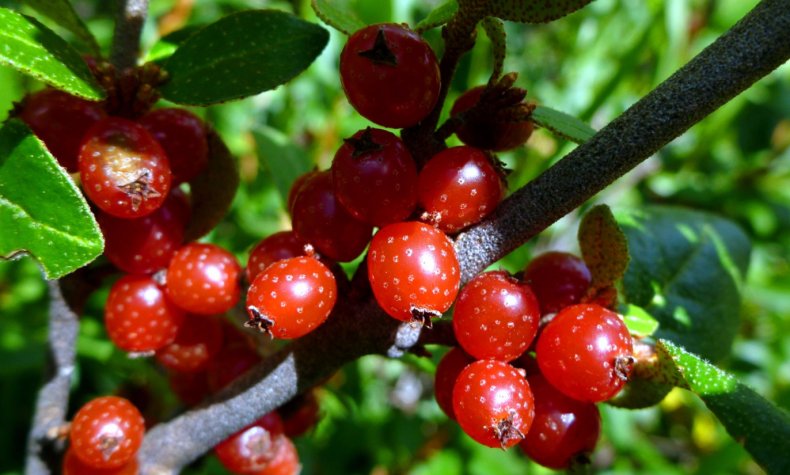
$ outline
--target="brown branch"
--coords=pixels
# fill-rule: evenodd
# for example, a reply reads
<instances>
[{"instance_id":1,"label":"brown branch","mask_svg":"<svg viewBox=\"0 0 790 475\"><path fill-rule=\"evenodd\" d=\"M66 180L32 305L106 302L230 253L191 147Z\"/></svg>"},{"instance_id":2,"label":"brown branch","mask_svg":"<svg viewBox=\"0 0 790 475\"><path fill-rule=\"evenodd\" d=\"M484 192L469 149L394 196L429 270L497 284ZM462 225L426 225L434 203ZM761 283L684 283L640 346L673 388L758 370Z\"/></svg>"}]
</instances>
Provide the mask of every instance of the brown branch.
<instances>
[{"instance_id":1,"label":"brown branch","mask_svg":"<svg viewBox=\"0 0 790 475\"><path fill-rule=\"evenodd\" d=\"M140 40L142 29L148 12L148 0L117 0L116 18L111 55L111 61L119 73L126 69L136 66L140 50Z\"/></svg>"}]
</instances>

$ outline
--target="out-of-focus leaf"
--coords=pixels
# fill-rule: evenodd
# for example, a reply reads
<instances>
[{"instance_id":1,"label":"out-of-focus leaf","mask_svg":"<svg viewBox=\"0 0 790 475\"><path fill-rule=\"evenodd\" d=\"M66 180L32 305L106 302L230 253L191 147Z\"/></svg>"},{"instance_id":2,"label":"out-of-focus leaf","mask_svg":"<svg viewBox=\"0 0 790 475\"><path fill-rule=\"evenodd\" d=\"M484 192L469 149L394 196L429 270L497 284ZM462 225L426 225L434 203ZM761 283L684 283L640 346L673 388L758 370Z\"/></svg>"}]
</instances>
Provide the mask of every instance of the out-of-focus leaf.
<instances>
[{"instance_id":1,"label":"out-of-focus leaf","mask_svg":"<svg viewBox=\"0 0 790 475\"><path fill-rule=\"evenodd\" d=\"M27 126L19 120L11 120L0 128L0 231L0 256L8 257L20 252L28 252L38 260L48 278L55 279L86 265L100 255L103 249L103 237L86 201L71 179Z\"/></svg>"},{"instance_id":2,"label":"out-of-focus leaf","mask_svg":"<svg viewBox=\"0 0 790 475\"><path fill-rule=\"evenodd\" d=\"M611 286L623 276L628 266L629 258L628 244L625 236L616 221L608 205L599 205L586 212L579 226L578 238L583 258L592 275L592 288L597 289L603 289Z\"/></svg>"},{"instance_id":3,"label":"out-of-focus leaf","mask_svg":"<svg viewBox=\"0 0 790 475\"><path fill-rule=\"evenodd\" d=\"M593 0L497 0L484 3L490 15L505 20L526 23L545 23L559 19L583 7ZM482 3L475 0L458 0L462 6L465 2L472 4Z\"/></svg>"},{"instance_id":4,"label":"out-of-focus leaf","mask_svg":"<svg viewBox=\"0 0 790 475\"><path fill-rule=\"evenodd\" d=\"M545 128L561 138L566 139L578 144L584 143L595 135L596 131L590 126L576 118L568 114L543 106L537 106L533 112L531 118L536 124Z\"/></svg>"},{"instance_id":5,"label":"out-of-focus leaf","mask_svg":"<svg viewBox=\"0 0 790 475\"><path fill-rule=\"evenodd\" d=\"M312 7L318 17L328 25L348 35L352 34L356 31L366 26L364 22L352 12L348 5L337 5L338 2L334 2L327 0L311 0Z\"/></svg>"},{"instance_id":6,"label":"out-of-focus leaf","mask_svg":"<svg viewBox=\"0 0 790 475\"><path fill-rule=\"evenodd\" d=\"M457 11L458 9L458 0L448 0L443 3L432 10L427 17L418 23L415 27L415 31L419 33L441 26L448 22Z\"/></svg>"},{"instance_id":7,"label":"out-of-focus leaf","mask_svg":"<svg viewBox=\"0 0 790 475\"><path fill-rule=\"evenodd\" d=\"M628 329L631 335L637 338L643 338L652 335L659 327L659 322L651 315L642 308L633 304L624 304L619 310Z\"/></svg>"},{"instance_id":8,"label":"out-of-focus leaf","mask_svg":"<svg viewBox=\"0 0 790 475\"><path fill-rule=\"evenodd\" d=\"M105 94L93 77L87 65L79 53L53 32L35 19L4 8L0 8L0 64L7 65L66 92L90 100L102 100Z\"/></svg>"},{"instance_id":9,"label":"out-of-focus leaf","mask_svg":"<svg viewBox=\"0 0 790 475\"><path fill-rule=\"evenodd\" d=\"M290 142L287 137L278 131L267 127L262 127L254 132L259 158L270 172L273 180L285 205L288 200L288 195L292 184L298 177L312 169L314 165L308 154L304 150Z\"/></svg>"},{"instance_id":10,"label":"out-of-focus leaf","mask_svg":"<svg viewBox=\"0 0 790 475\"><path fill-rule=\"evenodd\" d=\"M168 59L186 39L206 25L191 25L175 31L159 39L150 49L146 57L146 61L151 62L162 63Z\"/></svg>"},{"instance_id":11,"label":"out-of-focus leaf","mask_svg":"<svg viewBox=\"0 0 790 475\"><path fill-rule=\"evenodd\" d=\"M328 40L328 32L320 26L302 20L290 14L274 10L250 10L229 15L197 31L181 44L164 64L164 69L170 74L170 79L161 89L164 98L180 104L205 105L243 98L274 88L292 79L310 65L323 49Z\"/></svg>"},{"instance_id":12,"label":"out-of-focus leaf","mask_svg":"<svg viewBox=\"0 0 790 475\"><path fill-rule=\"evenodd\" d=\"M41 14L55 22L60 26L74 34L78 38L89 47L91 54L98 56L100 53L100 48L95 38L77 14L69 0L23 0L23 2Z\"/></svg>"}]
</instances>

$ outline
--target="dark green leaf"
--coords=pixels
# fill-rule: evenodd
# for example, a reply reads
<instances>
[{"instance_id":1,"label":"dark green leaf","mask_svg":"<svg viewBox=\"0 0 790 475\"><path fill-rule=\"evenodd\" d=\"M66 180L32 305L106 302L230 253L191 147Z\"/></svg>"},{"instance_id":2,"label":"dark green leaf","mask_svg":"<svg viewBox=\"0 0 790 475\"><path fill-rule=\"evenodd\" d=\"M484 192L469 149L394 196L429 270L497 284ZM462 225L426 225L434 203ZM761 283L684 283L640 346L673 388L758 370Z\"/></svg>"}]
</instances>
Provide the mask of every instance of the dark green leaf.
<instances>
[{"instance_id":1,"label":"dark green leaf","mask_svg":"<svg viewBox=\"0 0 790 475\"><path fill-rule=\"evenodd\" d=\"M348 5L338 5L338 1L320 0L311 0L312 7L318 17L328 25L348 35L352 34L356 31L366 26L364 22L354 14Z\"/></svg>"},{"instance_id":2,"label":"dark green leaf","mask_svg":"<svg viewBox=\"0 0 790 475\"><path fill-rule=\"evenodd\" d=\"M443 3L432 10L427 17L418 23L415 27L415 31L419 33L441 26L448 22L457 11L458 9L458 4L457 0L448 0Z\"/></svg>"},{"instance_id":3,"label":"dark green leaf","mask_svg":"<svg viewBox=\"0 0 790 475\"><path fill-rule=\"evenodd\" d=\"M717 360L727 355L739 326L740 296L739 284L749 262L750 242L744 233L731 222L713 215L679 208L653 207L620 214L616 217L627 237L631 261L623 280L624 295L627 301L643 308L661 323L656 336L671 340L706 358Z\"/></svg>"},{"instance_id":4,"label":"dark green leaf","mask_svg":"<svg viewBox=\"0 0 790 475\"><path fill-rule=\"evenodd\" d=\"M290 188L296 178L312 169L314 165L308 154L302 149L291 143L285 135L271 128L261 128L254 132L259 158L270 172L273 180L285 205L288 199Z\"/></svg>"},{"instance_id":5,"label":"dark green leaf","mask_svg":"<svg viewBox=\"0 0 790 475\"><path fill-rule=\"evenodd\" d=\"M569 140L578 144L584 143L595 135L596 131L587 124L572 116L562 112L543 106L537 106L532 114L532 119L536 124L545 128L560 137Z\"/></svg>"},{"instance_id":6,"label":"dark green leaf","mask_svg":"<svg viewBox=\"0 0 790 475\"><path fill-rule=\"evenodd\" d=\"M488 10L488 14L504 20L526 23L544 23L556 20L565 16L583 7L593 0L497 0L483 2ZM480 0L462 0L460 3L466 2L470 4L478 4Z\"/></svg>"},{"instance_id":7,"label":"dark green leaf","mask_svg":"<svg viewBox=\"0 0 790 475\"><path fill-rule=\"evenodd\" d=\"M272 10L252 10L231 14L191 35L172 55L164 64L164 68L170 75L170 79L161 89L164 98L180 104L205 105L251 96L276 87L290 80L310 65L328 42L328 32L317 25L306 22L288 13Z\"/></svg>"},{"instance_id":8,"label":"dark green leaf","mask_svg":"<svg viewBox=\"0 0 790 475\"><path fill-rule=\"evenodd\" d=\"M191 25L173 32L159 39L150 49L146 57L146 61L151 62L162 63L168 59L186 39L196 32L205 27L205 25Z\"/></svg>"},{"instance_id":9,"label":"dark green leaf","mask_svg":"<svg viewBox=\"0 0 790 475\"><path fill-rule=\"evenodd\" d=\"M603 289L611 286L623 276L627 268L629 260L628 244L625 236L617 223L608 206L599 204L587 212L584 216L579 226L578 235L582 256L592 275L592 286L596 289Z\"/></svg>"},{"instance_id":10,"label":"dark green leaf","mask_svg":"<svg viewBox=\"0 0 790 475\"><path fill-rule=\"evenodd\" d=\"M69 0L24 0L24 2L39 13L45 16L72 33L84 43L90 50L91 54L98 56L100 53L100 48L95 38L77 14Z\"/></svg>"},{"instance_id":11,"label":"dark green leaf","mask_svg":"<svg viewBox=\"0 0 790 475\"><path fill-rule=\"evenodd\" d=\"M71 94L91 100L100 100L104 98L105 93L94 79L87 65L78 52L72 48L52 31L35 19L4 8L0 8L0 64L7 65Z\"/></svg>"},{"instance_id":12,"label":"dark green leaf","mask_svg":"<svg viewBox=\"0 0 790 475\"><path fill-rule=\"evenodd\" d=\"M103 249L103 238L96 222L81 193L66 172L57 163L44 146L21 121L12 120L0 127L0 230L0 256L9 257L20 252L27 252L33 255L42 265L47 278L56 279L89 263L101 254Z\"/></svg>"}]
</instances>

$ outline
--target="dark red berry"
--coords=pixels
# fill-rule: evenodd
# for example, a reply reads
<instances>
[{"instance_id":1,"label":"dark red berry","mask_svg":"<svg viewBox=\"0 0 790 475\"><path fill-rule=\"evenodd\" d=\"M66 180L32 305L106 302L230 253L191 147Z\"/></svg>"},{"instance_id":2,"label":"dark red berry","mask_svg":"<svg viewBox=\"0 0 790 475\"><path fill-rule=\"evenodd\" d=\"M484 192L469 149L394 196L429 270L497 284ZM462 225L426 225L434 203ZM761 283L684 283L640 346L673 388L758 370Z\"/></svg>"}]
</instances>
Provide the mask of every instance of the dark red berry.
<instances>
[{"instance_id":1,"label":"dark red berry","mask_svg":"<svg viewBox=\"0 0 790 475\"><path fill-rule=\"evenodd\" d=\"M137 218L151 213L160 207L166 198L171 186L171 173L169 163L164 151L152 136L140 125L129 120L117 117L109 117L99 121L85 133L79 154L79 170L84 191L91 201L104 211L112 215L123 218Z\"/></svg>"},{"instance_id":2,"label":"dark red berry","mask_svg":"<svg viewBox=\"0 0 790 475\"><path fill-rule=\"evenodd\" d=\"M93 467L85 463L76 456L73 448L69 447L64 457L61 475L138 475L139 471L139 465L137 459L133 458L125 464L117 468L101 469Z\"/></svg>"},{"instance_id":3,"label":"dark red berry","mask_svg":"<svg viewBox=\"0 0 790 475\"><path fill-rule=\"evenodd\" d=\"M540 318L539 303L528 286L511 277L506 271L492 271L477 275L460 291L453 314L453 325L457 340L466 352L478 359L494 359L506 362L516 359L528 348L536 335Z\"/></svg>"},{"instance_id":4,"label":"dark red berry","mask_svg":"<svg viewBox=\"0 0 790 475\"><path fill-rule=\"evenodd\" d=\"M130 462L140 447L145 429L143 418L135 406L125 399L113 396L95 398L83 406L75 415L72 421L70 432L71 447L77 457L84 463L94 468L107 469L120 467Z\"/></svg>"},{"instance_id":5,"label":"dark red berry","mask_svg":"<svg viewBox=\"0 0 790 475\"><path fill-rule=\"evenodd\" d=\"M435 397L438 404L445 414L454 421L456 418L453 408L453 389L456 381L462 370L476 360L457 347L452 347L442 358L436 368L435 381Z\"/></svg>"},{"instance_id":6,"label":"dark red berry","mask_svg":"<svg viewBox=\"0 0 790 475\"><path fill-rule=\"evenodd\" d=\"M235 433L216 446L214 452L225 468L235 473L256 475L277 456L278 446L284 438L281 417L275 412L271 412L246 427Z\"/></svg>"},{"instance_id":7,"label":"dark red berry","mask_svg":"<svg viewBox=\"0 0 790 475\"><path fill-rule=\"evenodd\" d=\"M416 320L430 326L430 317L438 317L451 306L458 292L460 281L460 269L452 243L445 234L433 227L419 222L404 222L389 225L379 230L371 242L367 260L369 281L376 299L381 308L394 318L408 322Z\"/></svg>"},{"instance_id":8,"label":"dark red berry","mask_svg":"<svg viewBox=\"0 0 790 475\"><path fill-rule=\"evenodd\" d=\"M495 209L503 196L505 188L499 174L485 153L473 147L462 146L447 149L431 158L420 173L418 184L419 202L439 229L449 233L453 233L478 222Z\"/></svg>"},{"instance_id":9,"label":"dark red berry","mask_svg":"<svg viewBox=\"0 0 790 475\"><path fill-rule=\"evenodd\" d=\"M287 437L283 437L282 442L278 444L276 453L272 460L261 470L254 475L298 475L301 471L301 466L299 463L298 453L292 441Z\"/></svg>"},{"instance_id":10,"label":"dark red berry","mask_svg":"<svg viewBox=\"0 0 790 475\"><path fill-rule=\"evenodd\" d=\"M78 171L78 156L83 137L90 127L98 121L106 116L102 103L88 101L54 89L46 89L29 96L24 100L19 116L44 143L50 152L67 171L73 173Z\"/></svg>"},{"instance_id":11,"label":"dark red berry","mask_svg":"<svg viewBox=\"0 0 790 475\"><path fill-rule=\"evenodd\" d=\"M521 449L534 461L543 466L557 470L566 469L575 463L589 462L589 454L594 450L600 434L601 420L597 406L593 403L578 401L565 395L552 386L540 373L529 375L528 380L535 399L535 415L532 425L525 438L520 444Z\"/></svg>"},{"instance_id":12,"label":"dark red berry","mask_svg":"<svg viewBox=\"0 0 790 475\"><path fill-rule=\"evenodd\" d=\"M105 326L111 340L121 349L131 352L140 352L155 351L174 341L178 330L184 319L184 312L167 298L163 289L150 276L134 275L126 275L117 281L110 290L105 307Z\"/></svg>"},{"instance_id":13,"label":"dark red berry","mask_svg":"<svg viewBox=\"0 0 790 475\"><path fill-rule=\"evenodd\" d=\"M582 259L570 253L555 251L551 251L542 254L530 261L525 270L523 279L531 286L540 303L542 314L555 313L568 306L579 303L591 285L592 279L591 273Z\"/></svg>"},{"instance_id":14,"label":"dark red berry","mask_svg":"<svg viewBox=\"0 0 790 475\"><path fill-rule=\"evenodd\" d=\"M230 310L240 298L240 283L241 268L233 255L220 247L212 244L198 243L190 243L180 248L172 258L167 270L166 283L167 294L176 305L190 312L205 315L219 314Z\"/></svg>"},{"instance_id":15,"label":"dark red berry","mask_svg":"<svg viewBox=\"0 0 790 475\"><path fill-rule=\"evenodd\" d=\"M223 348L210 362L207 371L209 388L213 392L219 391L235 380L261 361L260 356L251 348L245 345L231 345Z\"/></svg>"},{"instance_id":16,"label":"dark red berry","mask_svg":"<svg viewBox=\"0 0 790 475\"><path fill-rule=\"evenodd\" d=\"M327 170L313 175L304 183L295 199L292 211L294 232L304 241L314 246L316 251L335 261L346 262L354 259L362 252L370 240L372 231L372 226L356 219L340 204L335 195L331 172Z\"/></svg>"},{"instance_id":17,"label":"dark red berry","mask_svg":"<svg viewBox=\"0 0 790 475\"><path fill-rule=\"evenodd\" d=\"M280 261L270 266L257 276L248 290L246 304L250 319L246 325L271 334L275 337L283 339L298 338L314 330L327 319L334 306L337 296L337 287L332 272L315 257L296 257Z\"/></svg>"},{"instance_id":18,"label":"dark red berry","mask_svg":"<svg viewBox=\"0 0 790 475\"><path fill-rule=\"evenodd\" d=\"M185 109L173 108L162 108L150 112L139 118L139 123L148 130L163 148L169 160L173 176L173 185L189 181L207 168L209 151L205 127L201 119Z\"/></svg>"},{"instance_id":19,"label":"dark red berry","mask_svg":"<svg viewBox=\"0 0 790 475\"><path fill-rule=\"evenodd\" d=\"M335 155L331 168L336 196L345 209L360 220L378 227L406 219L414 210L417 200L417 170L413 159L401 139L389 132L378 129L368 128L356 133L352 138L346 139Z\"/></svg>"},{"instance_id":20,"label":"dark red berry","mask_svg":"<svg viewBox=\"0 0 790 475\"><path fill-rule=\"evenodd\" d=\"M287 203L287 207L289 214L293 214L293 207L295 200L297 196L301 190L302 186L320 172L316 170L312 170L299 176L293 183L289 191Z\"/></svg>"},{"instance_id":21,"label":"dark red berry","mask_svg":"<svg viewBox=\"0 0 790 475\"><path fill-rule=\"evenodd\" d=\"M165 367L173 371L188 372L200 371L206 368L211 360L221 349L223 342L222 326L217 317L195 315L187 315L182 323L173 342L163 347L156 352L156 360Z\"/></svg>"},{"instance_id":22,"label":"dark red berry","mask_svg":"<svg viewBox=\"0 0 790 475\"><path fill-rule=\"evenodd\" d=\"M546 325L537 341L536 356L541 372L552 385L567 395L580 401L597 402L608 400L619 392L630 374L633 362L633 352L632 339L625 325L619 315L603 307L593 304L579 304L564 308Z\"/></svg>"},{"instance_id":23,"label":"dark red berry","mask_svg":"<svg viewBox=\"0 0 790 475\"><path fill-rule=\"evenodd\" d=\"M300 436L306 433L316 425L320 417L320 406L315 390L310 390L305 393L296 397L278 409L283 421L283 430L285 435L292 438Z\"/></svg>"},{"instance_id":24,"label":"dark red berry","mask_svg":"<svg viewBox=\"0 0 790 475\"><path fill-rule=\"evenodd\" d=\"M171 389L181 402L187 406L193 406L198 404L204 400L211 392L208 380L208 370L199 371L186 373L177 371L168 371L168 381Z\"/></svg>"},{"instance_id":25,"label":"dark red berry","mask_svg":"<svg viewBox=\"0 0 790 475\"><path fill-rule=\"evenodd\" d=\"M456 131L456 135L465 144L485 150L500 151L510 150L525 143L531 135L534 127L532 121L528 120L515 122L495 119L490 117L476 117L466 120ZM478 103L486 86L478 86L467 91L456 100L450 112L452 117L468 110Z\"/></svg>"},{"instance_id":26,"label":"dark red berry","mask_svg":"<svg viewBox=\"0 0 790 475\"><path fill-rule=\"evenodd\" d=\"M464 432L477 442L490 447L508 448L521 441L530 428L534 415L534 402L530 387L522 372L506 363L492 360L479 360L469 365L461 371L453 389L453 408L458 422Z\"/></svg>"},{"instance_id":27,"label":"dark red berry","mask_svg":"<svg viewBox=\"0 0 790 475\"><path fill-rule=\"evenodd\" d=\"M305 248L306 243L297 237L293 231L281 231L273 234L263 239L252 249L250 253L246 270L246 275L249 282L254 281L255 277L269 266L274 263L280 260L306 255Z\"/></svg>"},{"instance_id":28,"label":"dark red berry","mask_svg":"<svg viewBox=\"0 0 790 475\"><path fill-rule=\"evenodd\" d=\"M400 24L379 24L367 26L356 32L351 36L341 52L340 67L341 82L349 102L364 117L381 126L393 128L404 128L414 125L427 116L436 104L440 89L440 74L437 60L432 48L417 34Z\"/></svg>"}]
</instances>

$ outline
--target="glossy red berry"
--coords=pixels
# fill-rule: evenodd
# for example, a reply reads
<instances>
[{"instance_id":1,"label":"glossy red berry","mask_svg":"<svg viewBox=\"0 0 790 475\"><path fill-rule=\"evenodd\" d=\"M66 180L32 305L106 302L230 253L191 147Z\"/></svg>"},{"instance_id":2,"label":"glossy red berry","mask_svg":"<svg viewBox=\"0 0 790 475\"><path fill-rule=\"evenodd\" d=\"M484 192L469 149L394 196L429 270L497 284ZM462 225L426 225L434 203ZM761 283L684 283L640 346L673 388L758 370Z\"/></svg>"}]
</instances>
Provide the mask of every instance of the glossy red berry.
<instances>
[{"instance_id":1,"label":"glossy red berry","mask_svg":"<svg viewBox=\"0 0 790 475\"><path fill-rule=\"evenodd\" d=\"M230 310L239 300L241 291L239 280L241 273L241 268L234 256L229 252L216 245L201 243L190 243L180 248L172 258L167 270L166 283L167 294L176 305L190 312L205 315L219 314Z\"/></svg>"},{"instance_id":2,"label":"glossy red berry","mask_svg":"<svg viewBox=\"0 0 790 475\"><path fill-rule=\"evenodd\" d=\"M438 228L448 233L453 233L478 222L495 209L502 198L505 190L504 184L499 174L485 153L473 147L462 146L447 149L432 157L419 174L418 189L420 205L424 208L432 222L435 222Z\"/></svg>"},{"instance_id":3,"label":"glossy red berry","mask_svg":"<svg viewBox=\"0 0 790 475\"><path fill-rule=\"evenodd\" d=\"M531 287L540 302L542 314L555 313L568 306L579 303L591 285L592 279L591 273L582 259L570 253L555 251L551 251L542 254L530 261L525 270L523 278Z\"/></svg>"},{"instance_id":4,"label":"glossy red berry","mask_svg":"<svg viewBox=\"0 0 790 475\"><path fill-rule=\"evenodd\" d=\"M600 435L601 421L597 406L593 403L578 401L565 395L552 386L540 373L529 375L528 379L535 401L535 415L532 425L525 438L520 444L521 449L534 461L543 466L557 470L566 469L573 464L589 461L588 455L594 450Z\"/></svg>"},{"instance_id":5,"label":"glossy red berry","mask_svg":"<svg viewBox=\"0 0 790 475\"><path fill-rule=\"evenodd\" d=\"M313 175L304 183L295 199L292 211L294 232L304 241L314 246L317 252L335 261L346 262L354 259L362 252L370 240L372 232L372 226L355 218L340 204L335 195L331 172L327 170Z\"/></svg>"},{"instance_id":6,"label":"glossy red berry","mask_svg":"<svg viewBox=\"0 0 790 475\"><path fill-rule=\"evenodd\" d=\"M523 373L506 363L492 360L479 360L464 368L458 378L453 389L453 408L459 424L464 432L477 442L490 447L508 448L521 441L530 428L534 415L534 402L530 387Z\"/></svg>"},{"instance_id":7,"label":"glossy red berry","mask_svg":"<svg viewBox=\"0 0 790 475\"><path fill-rule=\"evenodd\" d=\"M416 320L430 326L430 317L437 317L450 308L458 292L460 281L460 269L452 243L445 234L433 227L419 222L405 222L388 225L378 231L371 242L367 260L369 280L375 297L380 307L387 313L397 319L408 322Z\"/></svg>"},{"instance_id":8,"label":"glossy red berry","mask_svg":"<svg viewBox=\"0 0 790 475\"><path fill-rule=\"evenodd\" d=\"M416 124L428 115L437 102L440 89L440 74L437 60L432 48L417 34L400 24L376 24L360 29L351 36L341 52L339 71L343 88L350 103L364 117L381 126L393 128L405 128Z\"/></svg>"},{"instance_id":9,"label":"glossy red berry","mask_svg":"<svg viewBox=\"0 0 790 475\"><path fill-rule=\"evenodd\" d=\"M262 469L255 475L298 475L301 470L297 449L288 437L283 437L282 442L278 444L276 453L272 460Z\"/></svg>"},{"instance_id":10,"label":"glossy red berry","mask_svg":"<svg viewBox=\"0 0 790 475\"><path fill-rule=\"evenodd\" d=\"M455 420L456 418L453 408L453 389L456 381L462 370L476 360L457 347L452 347L442 358L436 368L434 392L436 400L439 406L448 417Z\"/></svg>"},{"instance_id":11,"label":"glossy red berry","mask_svg":"<svg viewBox=\"0 0 790 475\"><path fill-rule=\"evenodd\" d=\"M254 281L255 277L269 266L274 263L281 260L306 255L305 247L306 243L296 236L293 231L282 231L273 234L263 239L252 249L250 253L246 270L247 281L251 282Z\"/></svg>"},{"instance_id":12,"label":"glossy red berry","mask_svg":"<svg viewBox=\"0 0 790 475\"><path fill-rule=\"evenodd\" d=\"M173 185L189 181L207 168L209 151L205 127L201 119L187 110L178 108L164 108L151 111L141 117L139 121L160 144L168 157L173 175Z\"/></svg>"},{"instance_id":13,"label":"glossy red berry","mask_svg":"<svg viewBox=\"0 0 790 475\"><path fill-rule=\"evenodd\" d=\"M109 117L99 121L85 133L79 154L79 169L83 188L89 199L105 212L121 218L137 218L151 213L160 207L166 198L171 186L171 174L169 162L162 148L150 134L140 125L129 120L117 117Z\"/></svg>"},{"instance_id":14,"label":"glossy red berry","mask_svg":"<svg viewBox=\"0 0 790 475\"><path fill-rule=\"evenodd\" d=\"M54 89L45 89L29 96L24 100L19 116L44 143L50 152L67 171L73 173L78 171L77 160L83 136L92 125L106 116L102 103L88 101Z\"/></svg>"},{"instance_id":15,"label":"glossy red berry","mask_svg":"<svg viewBox=\"0 0 790 475\"><path fill-rule=\"evenodd\" d=\"M538 302L528 285L520 282L503 271L492 271L480 274L474 278L460 291L453 315L454 332L459 343L466 352L478 359L493 359L506 362L514 360L527 350L537 333L540 316L540 311Z\"/></svg>"},{"instance_id":16,"label":"glossy red berry","mask_svg":"<svg viewBox=\"0 0 790 475\"><path fill-rule=\"evenodd\" d=\"M215 447L215 453L223 466L234 473L256 475L269 463L274 459L278 451L278 446L284 438L281 417L275 412L271 412L248 426L233 434Z\"/></svg>"},{"instance_id":17,"label":"glossy red berry","mask_svg":"<svg viewBox=\"0 0 790 475\"><path fill-rule=\"evenodd\" d=\"M293 206L296 198L301 190L302 186L306 183L316 175L320 173L318 170L313 170L298 176L291 186L288 196L287 203L287 207L289 214L293 214Z\"/></svg>"},{"instance_id":18,"label":"glossy red berry","mask_svg":"<svg viewBox=\"0 0 790 475\"><path fill-rule=\"evenodd\" d=\"M414 210L417 200L417 171L413 158L400 138L390 132L379 129L367 128L346 140L336 153L331 168L336 196L345 209L360 220L378 227L406 219Z\"/></svg>"},{"instance_id":19,"label":"glossy red berry","mask_svg":"<svg viewBox=\"0 0 790 475\"><path fill-rule=\"evenodd\" d=\"M456 134L463 143L481 149L495 151L503 151L512 149L525 143L532 134L534 127L532 121L528 120L515 122L494 119L490 117L469 118L456 130ZM467 91L458 98L453 105L450 114L454 116L467 111L479 102L485 86L478 86Z\"/></svg>"},{"instance_id":20,"label":"glossy red berry","mask_svg":"<svg viewBox=\"0 0 790 475\"><path fill-rule=\"evenodd\" d=\"M124 351L135 352L155 351L174 341L179 328L184 319L184 312L167 298L163 289L150 276L136 275L127 275L116 281L110 290L105 307L105 326L111 340Z\"/></svg>"},{"instance_id":21,"label":"glossy red berry","mask_svg":"<svg viewBox=\"0 0 790 475\"><path fill-rule=\"evenodd\" d=\"M633 352L632 339L625 325L619 315L603 307L593 304L577 304L561 310L542 331L536 346L536 356L541 372L552 385L565 394L580 401L597 402L608 400L618 393L627 380L633 365Z\"/></svg>"},{"instance_id":22,"label":"glossy red berry","mask_svg":"<svg viewBox=\"0 0 790 475\"><path fill-rule=\"evenodd\" d=\"M188 372L200 371L206 368L211 360L221 349L223 342L222 326L217 317L196 315L188 315L182 323L173 342L159 349L155 355L158 362L165 367L173 371Z\"/></svg>"},{"instance_id":23,"label":"glossy red berry","mask_svg":"<svg viewBox=\"0 0 790 475\"><path fill-rule=\"evenodd\" d=\"M250 320L245 324L282 339L298 338L314 330L326 320L333 308L337 298L337 288L334 276L330 270L317 259L313 257L296 257L280 261L270 266L257 276L248 290L246 304Z\"/></svg>"},{"instance_id":24,"label":"glossy red berry","mask_svg":"<svg viewBox=\"0 0 790 475\"><path fill-rule=\"evenodd\" d=\"M95 468L106 469L120 467L131 461L140 447L145 429L143 417L134 405L127 400L116 396L107 396L94 399L83 406L75 415L72 421L70 432L71 447L77 457L84 463Z\"/></svg>"},{"instance_id":25,"label":"glossy red berry","mask_svg":"<svg viewBox=\"0 0 790 475\"><path fill-rule=\"evenodd\" d=\"M224 347L210 362L207 371L209 389L213 392L219 391L244 374L254 366L261 361L260 356L251 348L245 345L238 344Z\"/></svg>"},{"instance_id":26,"label":"glossy red berry","mask_svg":"<svg viewBox=\"0 0 790 475\"><path fill-rule=\"evenodd\" d=\"M138 475L139 471L139 465L137 459L133 458L125 464L116 468L103 469L95 468L85 463L76 456L73 448L69 447L64 457L61 475Z\"/></svg>"}]
</instances>

